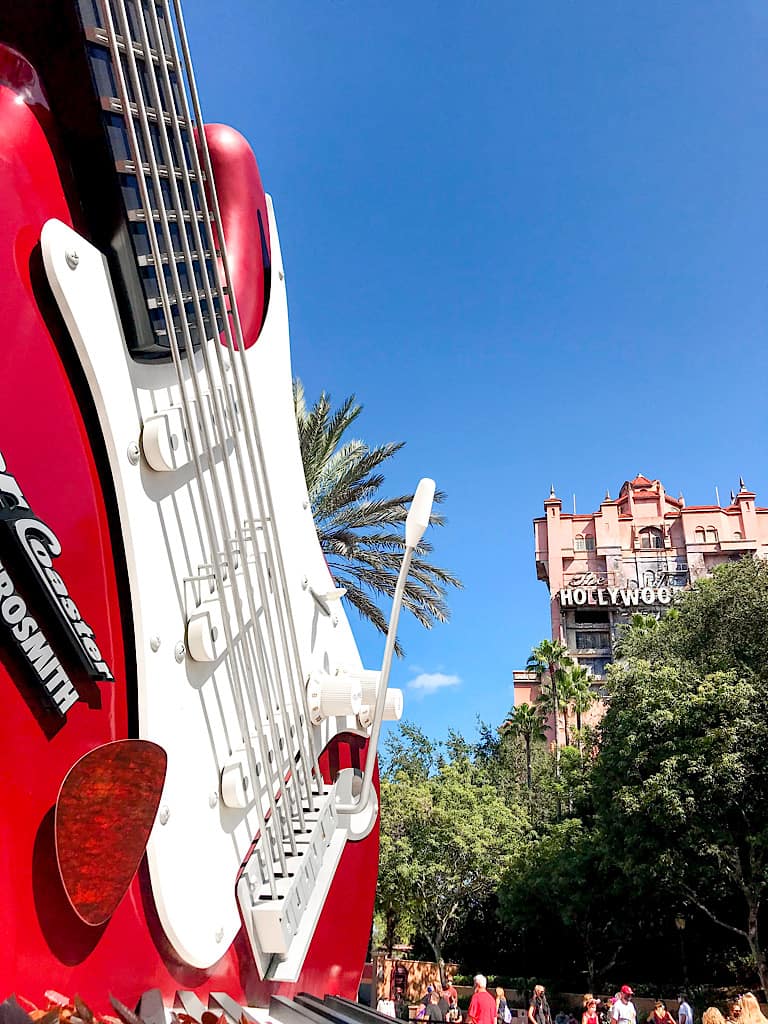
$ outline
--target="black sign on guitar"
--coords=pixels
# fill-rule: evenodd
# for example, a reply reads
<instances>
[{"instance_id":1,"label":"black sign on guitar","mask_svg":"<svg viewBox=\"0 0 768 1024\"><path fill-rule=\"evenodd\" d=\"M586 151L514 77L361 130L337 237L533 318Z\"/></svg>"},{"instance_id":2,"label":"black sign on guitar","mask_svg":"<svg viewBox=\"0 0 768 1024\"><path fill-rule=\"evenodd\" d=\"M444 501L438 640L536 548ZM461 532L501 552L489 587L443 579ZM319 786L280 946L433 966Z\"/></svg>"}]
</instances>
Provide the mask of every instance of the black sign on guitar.
<instances>
[{"instance_id":1,"label":"black sign on guitar","mask_svg":"<svg viewBox=\"0 0 768 1024\"><path fill-rule=\"evenodd\" d=\"M69 652L87 675L94 680L114 681L112 673L101 653L92 629L82 617L62 577L54 567L54 560L61 555L61 545L53 530L34 514L14 476L9 472L4 458L0 452L0 548L3 558L0 568L0 622L6 627L16 648L29 665L57 712L62 715L78 700L78 694L27 602L18 591L11 572L19 572L19 581L34 604L36 614L53 623L58 632L66 641Z\"/></svg>"}]
</instances>

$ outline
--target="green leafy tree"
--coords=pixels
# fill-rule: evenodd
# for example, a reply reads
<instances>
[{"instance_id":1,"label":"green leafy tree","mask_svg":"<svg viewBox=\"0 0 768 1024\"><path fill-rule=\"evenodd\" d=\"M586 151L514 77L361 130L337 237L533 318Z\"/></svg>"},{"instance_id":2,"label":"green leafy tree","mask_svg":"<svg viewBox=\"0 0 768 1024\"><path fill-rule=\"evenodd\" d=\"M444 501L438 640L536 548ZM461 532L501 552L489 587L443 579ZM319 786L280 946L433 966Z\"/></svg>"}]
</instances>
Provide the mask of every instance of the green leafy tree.
<instances>
[{"instance_id":1,"label":"green leafy tree","mask_svg":"<svg viewBox=\"0 0 768 1024\"><path fill-rule=\"evenodd\" d=\"M768 564L747 559L720 567L679 599L675 615L666 616L652 628L630 628L622 639L622 661L609 670L611 701L601 727L602 744L594 769L594 798L618 861L639 880L653 880L675 900L684 901L746 943L762 987L768 994L768 968L759 926L768 879Z\"/></svg>"},{"instance_id":2,"label":"green leafy tree","mask_svg":"<svg viewBox=\"0 0 768 1024\"><path fill-rule=\"evenodd\" d=\"M385 947L391 953L396 942L406 940L417 923L417 907L413 896L415 884L414 860L409 828L413 800L423 800L424 795L419 785L401 785L383 776L380 781L381 820L387 824L380 832L380 854L376 901L376 915L381 919ZM427 804L422 806L426 814Z\"/></svg>"},{"instance_id":3,"label":"green leafy tree","mask_svg":"<svg viewBox=\"0 0 768 1024\"><path fill-rule=\"evenodd\" d=\"M427 742L431 763L427 777L423 774L421 756L426 748L413 730L388 742L388 752L394 750L395 760L384 760L384 766L381 829L383 838L381 868L385 883L399 870L400 898L410 911L439 963L445 946L471 916L495 893L501 875L528 832L527 817L521 807L511 811L490 781L485 766L476 764L474 750L455 734L444 749ZM402 748L418 743L420 749L409 757ZM381 888L377 897L381 910L385 905L386 895Z\"/></svg>"},{"instance_id":4,"label":"green leafy tree","mask_svg":"<svg viewBox=\"0 0 768 1024\"><path fill-rule=\"evenodd\" d=\"M351 395L334 409L329 395L323 391L315 404L308 408L301 381L294 381L294 401L302 460L311 507L320 543L333 576L346 591L345 599L381 632L387 634L387 618L377 602L381 597L393 597L404 548L403 528L413 494L384 497L379 493L384 482L381 467L403 447L403 442L391 442L371 448L365 442L344 437L363 409ZM404 605L426 629L450 617L445 595L448 588L463 586L455 575L429 561L433 545L422 539L412 561L404 597ZM444 517L433 512L431 525L444 525ZM444 493L436 492L435 503L444 501ZM398 643L395 650L402 657L402 649Z\"/></svg>"},{"instance_id":5,"label":"green leafy tree","mask_svg":"<svg viewBox=\"0 0 768 1024\"><path fill-rule=\"evenodd\" d=\"M576 817L554 825L519 854L506 874L499 890L500 916L519 937L524 945L535 950L537 959L555 957L573 959L576 971L585 979L587 988L593 990L612 968L623 950L627 933L628 888L621 885L620 876L612 872L603 834ZM612 911L619 904L623 907L621 916Z\"/></svg>"}]
</instances>

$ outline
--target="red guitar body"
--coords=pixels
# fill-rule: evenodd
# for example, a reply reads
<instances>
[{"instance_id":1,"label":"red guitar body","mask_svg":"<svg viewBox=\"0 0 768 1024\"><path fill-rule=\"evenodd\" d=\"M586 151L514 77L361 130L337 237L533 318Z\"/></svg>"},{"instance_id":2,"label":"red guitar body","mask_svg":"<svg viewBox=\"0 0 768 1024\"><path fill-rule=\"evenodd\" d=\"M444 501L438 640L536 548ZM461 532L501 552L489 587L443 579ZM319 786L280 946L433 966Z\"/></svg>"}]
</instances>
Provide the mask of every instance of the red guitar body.
<instances>
[{"instance_id":1,"label":"red guitar body","mask_svg":"<svg viewBox=\"0 0 768 1024\"><path fill-rule=\"evenodd\" d=\"M61 718L2 632L0 655L0 930L2 941L0 997L13 991L39 1002L49 987L71 996L77 993L98 1009L105 1009L110 991L130 1005L146 990L159 987L168 1003L177 990L225 991L242 1003L265 1004L271 992L332 992L355 998L369 935L377 867L378 829L361 842L347 843L298 983L275 986L261 981L242 933L213 967L201 971L180 963L164 936L155 913L146 868L143 864L108 922L94 927L77 916L64 890L56 857L54 815L58 792L68 772L83 755L107 743L137 735L131 613L123 567L120 529L96 416L69 337L46 283L40 256L40 231L50 217L76 226L77 210L69 209L61 177L69 173L58 148L56 129L27 65L13 51L0 46L0 288L4 334L0 349L0 452L35 514L55 531L63 549L55 565L96 638L115 681L93 681L74 663L65 666L81 697ZM353 735L348 743L336 740L322 758L326 775L364 757L364 741ZM93 822L102 832L99 850L120 849L121 835L132 828L122 806L114 807L114 820ZM42 622L43 613L19 585L18 591Z\"/></svg>"}]
</instances>

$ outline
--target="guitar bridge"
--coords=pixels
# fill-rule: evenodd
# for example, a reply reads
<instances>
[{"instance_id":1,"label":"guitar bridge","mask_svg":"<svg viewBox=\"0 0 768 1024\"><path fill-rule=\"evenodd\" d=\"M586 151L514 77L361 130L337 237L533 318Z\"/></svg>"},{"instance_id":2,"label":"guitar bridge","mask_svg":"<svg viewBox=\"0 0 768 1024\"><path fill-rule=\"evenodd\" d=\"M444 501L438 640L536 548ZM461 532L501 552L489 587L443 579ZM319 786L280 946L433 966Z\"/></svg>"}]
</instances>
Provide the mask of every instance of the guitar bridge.
<instances>
[{"instance_id":1,"label":"guitar bridge","mask_svg":"<svg viewBox=\"0 0 768 1024\"><path fill-rule=\"evenodd\" d=\"M268 836L258 835L236 885L237 899L243 923L257 965L263 978L284 981L295 980L298 976L348 836L347 831L336 812L337 787L325 786L315 810L304 809L305 829L295 831L296 853L292 854L287 843L285 850L287 871L278 875L274 894L269 882L265 861L273 859Z\"/></svg>"}]
</instances>

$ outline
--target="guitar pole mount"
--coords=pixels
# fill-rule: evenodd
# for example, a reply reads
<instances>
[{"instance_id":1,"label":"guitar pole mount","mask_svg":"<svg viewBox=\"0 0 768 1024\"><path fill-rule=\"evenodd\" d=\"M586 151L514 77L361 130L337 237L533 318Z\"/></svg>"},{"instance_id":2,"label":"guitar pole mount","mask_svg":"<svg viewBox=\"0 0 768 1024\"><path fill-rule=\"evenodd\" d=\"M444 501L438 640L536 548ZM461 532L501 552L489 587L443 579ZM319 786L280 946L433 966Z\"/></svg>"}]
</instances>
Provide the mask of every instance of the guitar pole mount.
<instances>
[{"instance_id":1,"label":"guitar pole mount","mask_svg":"<svg viewBox=\"0 0 768 1024\"><path fill-rule=\"evenodd\" d=\"M406 519L405 537L406 547L397 582L389 622L376 703L374 708L363 779L357 798L349 803L337 805L337 813L352 814L365 810L371 797L374 768L386 700L388 684L396 638L397 627L406 584L413 555L429 523L435 491L435 481L429 478L422 478L418 485Z\"/></svg>"}]
</instances>

